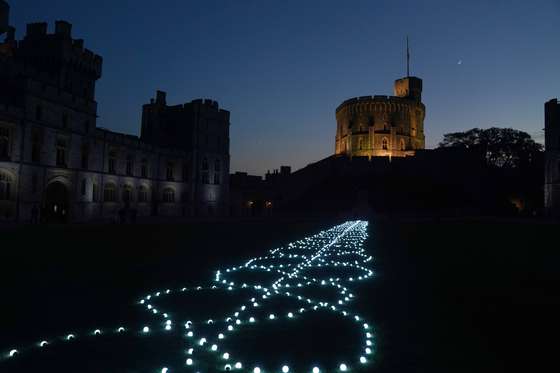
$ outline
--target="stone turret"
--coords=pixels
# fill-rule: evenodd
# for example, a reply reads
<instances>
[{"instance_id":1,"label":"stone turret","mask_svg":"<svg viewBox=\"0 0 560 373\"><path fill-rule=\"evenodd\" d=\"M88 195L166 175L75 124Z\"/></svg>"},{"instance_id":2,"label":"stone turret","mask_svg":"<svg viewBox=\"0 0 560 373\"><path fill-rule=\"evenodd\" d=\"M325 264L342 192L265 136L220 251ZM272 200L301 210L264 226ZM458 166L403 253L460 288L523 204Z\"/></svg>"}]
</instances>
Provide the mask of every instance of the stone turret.
<instances>
[{"instance_id":1,"label":"stone turret","mask_svg":"<svg viewBox=\"0 0 560 373\"><path fill-rule=\"evenodd\" d=\"M0 0L0 35L8 31L9 27L9 12L10 8L8 4L3 0Z\"/></svg>"},{"instance_id":2,"label":"stone turret","mask_svg":"<svg viewBox=\"0 0 560 373\"><path fill-rule=\"evenodd\" d=\"M549 215L556 216L560 216L560 102L556 99L552 99L545 104L545 207Z\"/></svg>"}]
</instances>

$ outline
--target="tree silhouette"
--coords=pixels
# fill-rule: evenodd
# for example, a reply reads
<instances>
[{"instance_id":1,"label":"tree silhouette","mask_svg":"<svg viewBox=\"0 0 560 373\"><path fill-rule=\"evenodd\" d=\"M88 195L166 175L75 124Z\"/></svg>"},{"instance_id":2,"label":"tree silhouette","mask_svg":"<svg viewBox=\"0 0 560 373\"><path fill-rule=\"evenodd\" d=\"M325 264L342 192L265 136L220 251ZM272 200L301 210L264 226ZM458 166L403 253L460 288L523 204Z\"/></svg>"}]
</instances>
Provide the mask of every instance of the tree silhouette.
<instances>
[{"instance_id":1,"label":"tree silhouette","mask_svg":"<svg viewBox=\"0 0 560 373\"><path fill-rule=\"evenodd\" d=\"M465 132L460 132L445 134L443 140L438 146L444 148L457 147L476 150L484 154L489 165L500 168L517 168L529 166L540 159L539 155L543 150L543 146L535 142L528 133L522 131L509 128L501 128L494 127L487 129L474 128Z\"/></svg>"}]
</instances>

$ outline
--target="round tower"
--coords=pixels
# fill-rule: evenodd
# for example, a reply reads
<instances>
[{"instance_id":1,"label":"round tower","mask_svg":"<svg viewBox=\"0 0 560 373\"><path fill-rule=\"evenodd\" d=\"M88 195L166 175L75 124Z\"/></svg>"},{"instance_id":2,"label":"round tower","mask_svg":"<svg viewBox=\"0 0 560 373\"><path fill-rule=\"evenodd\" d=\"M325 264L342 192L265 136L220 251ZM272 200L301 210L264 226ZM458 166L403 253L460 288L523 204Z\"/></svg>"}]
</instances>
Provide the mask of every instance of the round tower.
<instances>
[{"instance_id":1,"label":"round tower","mask_svg":"<svg viewBox=\"0 0 560 373\"><path fill-rule=\"evenodd\" d=\"M415 77L406 77L395 82L395 96L365 96L353 98L345 101L336 109L337 129L335 154L339 155L376 157L377 156L402 157L414 155L416 150L425 148L424 124L425 112L425 105L421 102L422 80Z\"/></svg>"}]
</instances>

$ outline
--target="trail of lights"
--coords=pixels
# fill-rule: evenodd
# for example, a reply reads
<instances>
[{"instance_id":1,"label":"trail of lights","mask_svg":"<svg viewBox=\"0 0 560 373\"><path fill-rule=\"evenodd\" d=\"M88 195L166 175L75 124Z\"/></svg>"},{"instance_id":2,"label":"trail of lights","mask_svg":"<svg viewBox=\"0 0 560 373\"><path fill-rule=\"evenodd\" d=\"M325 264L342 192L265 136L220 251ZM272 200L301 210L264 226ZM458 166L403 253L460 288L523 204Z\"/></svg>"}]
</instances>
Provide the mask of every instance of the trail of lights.
<instances>
[{"instance_id":1,"label":"trail of lights","mask_svg":"<svg viewBox=\"0 0 560 373\"><path fill-rule=\"evenodd\" d=\"M152 329L151 325L145 325L139 330L123 326L109 329L95 329L89 334L92 338L108 334L123 334L150 335L180 330L185 339L186 347L184 365L180 370L201 372L201 361L211 355L214 368L206 373L217 371L237 371L257 373L278 372L289 373L293 369L287 364L277 367L263 367L254 361L241 361L235 357L235 351L226 351L223 342L242 330L245 325L266 325L273 322L288 322L305 317L311 317L317 311L327 311L337 316L350 319L360 331L363 341L361 351L357 351L355 357L347 357L335 367L310 366L309 371L313 373L337 371L344 372L358 369L371 361L375 348L374 331L364 318L351 310L350 304L356 297L350 289L351 285L369 279L375 272L366 266L371 263L372 257L366 254L363 245L367 238L367 221L350 221L314 235L270 251L268 255L251 259L243 265L217 271L212 285L172 290L168 289L148 294L139 300L138 304L157 320L158 328ZM242 289L252 290L257 295L246 300L219 319L206 318L201 321L184 320L180 322L175 321L170 310L164 310L157 305L158 301L168 296L187 295L202 291L222 291L233 292ZM73 332L62 337L45 340L21 350L14 348L3 355L5 359L21 358L35 349L43 349L59 342L73 343L79 336ZM333 302L310 298L302 292L315 286L334 289L338 298ZM268 274L276 276L269 282L249 283L235 280L235 276L245 272L252 274ZM326 278L313 276L313 271L329 270L333 268L357 272L356 276L332 277ZM280 311L264 312L270 301L288 299L297 303L297 307ZM171 368L163 367L157 373L172 373Z\"/></svg>"}]
</instances>

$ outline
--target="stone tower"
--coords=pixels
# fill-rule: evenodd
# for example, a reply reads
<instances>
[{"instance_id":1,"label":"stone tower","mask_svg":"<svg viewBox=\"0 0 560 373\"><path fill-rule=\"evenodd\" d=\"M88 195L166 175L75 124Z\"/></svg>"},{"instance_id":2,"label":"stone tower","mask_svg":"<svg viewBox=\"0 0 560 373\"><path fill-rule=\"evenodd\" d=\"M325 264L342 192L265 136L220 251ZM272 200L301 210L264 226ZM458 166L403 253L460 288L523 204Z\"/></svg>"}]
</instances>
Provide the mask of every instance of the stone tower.
<instances>
[{"instance_id":1,"label":"stone tower","mask_svg":"<svg viewBox=\"0 0 560 373\"><path fill-rule=\"evenodd\" d=\"M0 0L0 35L8 31L9 27L9 6L4 0Z\"/></svg>"},{"instance_id":2,"label":"stone tower","mask_svg":"<svg viewBox=\"0 0 560 373\"><path fill-rule=\"evenodd\" d=\"M548 214L554 216L560 216L560 102L556 99L552 99L545 104L545 208Z\"/></svg>"},{"instance_id":3,"label":"stone tower","mask_svg":"<svg viewBox=\"0 0 560 373\"><path fill-rule=\"evenodd\" d=\"M416 150L425 148L424 124L425 112L425 105L421 102L422 88L422 79L415 77L406 77L395 81L394 88L394 96L363 96L350 99L342 103L336 110L337 127L335 155L376 157L398 157L413 156Z\"/></svg>"}]
</instances>

